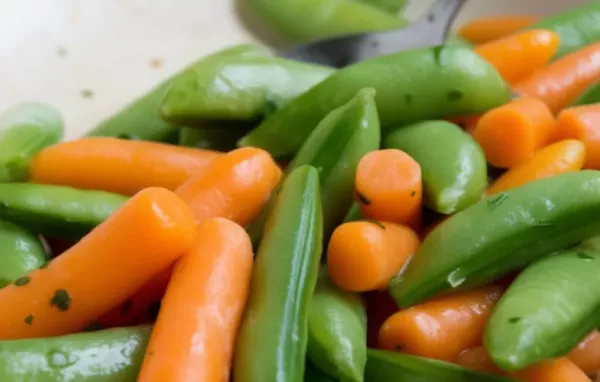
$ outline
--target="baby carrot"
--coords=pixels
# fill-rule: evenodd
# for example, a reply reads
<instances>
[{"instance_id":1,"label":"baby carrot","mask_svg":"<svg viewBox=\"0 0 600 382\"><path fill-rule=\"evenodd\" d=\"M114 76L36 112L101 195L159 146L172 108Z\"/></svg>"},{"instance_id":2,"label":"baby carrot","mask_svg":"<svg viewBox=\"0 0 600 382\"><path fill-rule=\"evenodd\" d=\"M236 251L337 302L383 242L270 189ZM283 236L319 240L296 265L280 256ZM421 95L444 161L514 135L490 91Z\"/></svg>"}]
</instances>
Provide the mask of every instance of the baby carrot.
<instances>
[{"instance_id":1,"label":"baby carrot","mask_svg":"<svg viewBox=\"0 0 600 382\"><path fill-rule=\"evenodd\" d=\"M499 177L487 190L487 195L491 195L500 192L515 188L536 180L541 179L568 172L580 171L583 166L586 154L585 145L581 142L576 140L568 139L550 145L537 152L532 158L520 164L509 170Z\"/></svg>"},{"instance_id":2,"label":"baby carrot","mask_svg":"<svg viewBox=\"0 0 600 382\"><path fill-rule=\"evenodd\" d=\"M362 292L386 288L392 277L396 275L418 248L420 243L417 235L411 228L391 223L383 223L376 221L358 221L343 224L335 229L330 240L327 252L327 260L328 270L332 280L341 288L349 291Z\"/></svg>"},{"instance_id":3,"label":"baby carrot","mask_svg":"<svg viewBox=\"0 0 600 382\"><path fill-rule=\"evenodd\" d=\"M184 382L188 381L221 382L229 381L233 350L237 332L248 295L253 265L253 254L250 239L242 227L226 219L214 218L202 223L198 229L198 239L192 248L177 262L152 333L138 382Z\"/></svg>"},{"instance_id":4,"label":"baby carrot","mask_svg":"<svg viewBox=\"0 0 600 382\"><path fill-rule=\"evenodd\" d=\"M168 267L155 276L145 284L119 306L101 316L96 322L101 328L127 327L152 322L156 319L157 309L160 305L160 302L167 288L172 273L173 267Z\"/></svg>"},{"instance_id":5,"label":"baby carrot","mask_svg":"<svg viewBox=\"0 0 600 382\"><path fill-rule=\"evenodd\" d=\"M183 201L167 190L159 188L147 188L128 201L110 217L71 248L50 262L47 268L33 272L22 282L0 289L0 306L11 307L4 310L0 326L0 339L10 339L54 336L76 332L84 328L105 312L121 304L140 287L178 258L191 246L196 235L193 215Z\"/></svg>"},{"instance_id":6,"label":"baby carrot","mask_svg":"<svg viewBox=\"0 0 600 382\"><path fill-rule=\"evenodd\" d=\"M386 321L380 331L379 348L389 350L398 350L409 354L447 361L452 361L465 349L481 345L483 332L490 313L502 293L502 288L498 286L490 286L481 289L458 293L428 301L422 304L397 312Z\"/></svg>"},{"instance_id":7,"label":"baby carrot","mask_svg":"<svg viewBox=\"0 0 600 382\"><path fill-rule=\"evenodd\" d=\"M472 370L483 371L499 375L507 375L516 378L517 381L528 382L587 382L591 381L584 372L568 358L564 357L553 360L549 360L522 371L510 373L505 372L500 369L493 363L484 347L479 347L466 350L460 354L454 362L461 366Z\"/></svg>"},{"instance_id":8,"label":"baby carrot","mask_svg":"<svg viewBox=\"0 0 600 382\"><path fill-rule=\"evenodd\" d=\"M422 189L421 168L415 160L401 150L393 149L387 149L370 152L361 159L357 168L355 178L356 195L363 215L367 218L414 226L419 224L422 204Z\"/></svg>"},{"instance_id":9,"label":"baby carrot","mask_svg":"<svg viewBox=\"0 0 600 382\"><path fill-rule=\"evenodd\" d=\"M44 149L34 158L30 171L32 181L38 183L64 185L78 188L102 190L128 195L132 195L145 188L154 186L167 188L173 190L191 177L199 173L215 158L221 155L217 152L208 150L180 147L168 144L103 137L90 137L57 144Z\"/></svg>"},{"instance_id":10,"label":"baby carrot","mask_svg":"<svg viewBox=\"0 0 600 382\"><path fill-rule=\"evenodd\" d=\"M513 85L513 89L519 94L537 98L546 103L555 114L572 102L591 85L600 79L600 41L562 57L523 80Z\"/></svg>"},{"instance_id":11,"label":"baby carrot","mask_svg":"<svg viewBox=\"0 0 600 382\"><path fill-rule=\"evenodd\" d=\"M484 114L478 123L474 136L482 147L489 163L496 167L503 168L511 168L532 157L534 153L548 144L554 137L554 118L547 106L538 99L525 97L515 100L507 104L491 110Z\"/></svg>"},{"instance_id":12,"label":"baby carrot","mask_svg":"<svg viewBox=\"0 0 600 382\"><path fill-rule=\"evenodd\" d=\"M591 333L576 347L570 352L567 356L574 364L588 374L596 373L600 371L600 333L596 330Z\"/></svg>"},{"instance_id":13,"label":"baby carrot","mask_svg":"<svg viewBox=\"0 0 600 382\"><path fill-rule=\"evenodd\" d=\"M554 360L550 360L534 366L520 372L510 373L510 376L515 377L518 381L529 382L591 382L590 378L570 360L566 357L562 357Z\"/></svg>"},{"instance_id":14,"label":"baby carrot","mask_svg":"<svg viewBox=\"0 0 600 382\"><path fill-rule=\"evenodd\" d=\"M518 31L538 21L537 17L529 15L498 15L500 16L483 17L471 20L462 25L458 30L458 35L467 40L475 44L480 44L499 39Z\"/></svg>"},{"instance_id":15,"label":"baby carrot","mask_svg":"<svg viewBox=\"0 0 600 382\"><path fill-rule=\"evenodd\" d=\"M473 50L494 66L501 76L509 83L514 83L525 78L546 65L558 50L560 39L557 33L550 30L539 29L527 31L512 35L480 45Z\"/></svg>"},{"instance_id":16,"label":"baby carrot","mask_svg":"<svg viewBox=\"0 0 600 382\"><path fill-rule=\"evenodd\" d=\"M243 226L249 224L258 214L281 177L281 170L267 152L260 149L248 147L235 150L215 160L206 167L204 171L189 180L176 189L176 194L188 203L195 215L198 223L212 217L221 217L229 219Z\"/></svg>"},{"instance_id":17,"label":"baby carrot","mask_svg":"<svg viewBox=\"0 0 600 382\"><path fill-rule=\"evenodd\" d=\"M600 169L600 104L592 104L565 109L559 115L556 129L558 139L577 139L584 143L586 150L586 155L584 168L591 169Z\"/></svg>"}]
</instances>

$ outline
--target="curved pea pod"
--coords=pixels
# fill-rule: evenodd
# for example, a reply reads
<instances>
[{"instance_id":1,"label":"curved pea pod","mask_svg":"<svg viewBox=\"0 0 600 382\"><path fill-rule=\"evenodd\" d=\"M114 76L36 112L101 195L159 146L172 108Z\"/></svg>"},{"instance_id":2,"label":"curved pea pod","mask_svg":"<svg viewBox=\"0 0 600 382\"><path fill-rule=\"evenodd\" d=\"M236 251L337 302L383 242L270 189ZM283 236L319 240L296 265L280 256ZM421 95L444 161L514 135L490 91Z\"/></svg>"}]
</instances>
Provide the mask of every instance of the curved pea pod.
<instances>
[{"instance_id":1,"label":"curved pea pod","mask_svg":"<svg viewBox=\"0 0 600 382\"><path fill-rule=\"evenodd\" d=\"M496 306L486 328L485 345L490 355L496 364L506 370L520 370L549 358L554 358L568 354L588 333L600 325L600 293L600 252L580 248L576 248L557 255L550 256L531 265L522 272L512 284Z\"/></svg>"},{"instance_id":2,"label":"curved pea pod","mask_svg":"<svg viewBox=\"0 0 600 382\"><path fill-rule=\"evenodd\" d=\"M29 231L8 221L0 220L0 288L5 286L16 280L20 283L27 282L26 278L20 279L33 270L41 268L46 265L48 258L46 250L44 245L38 237Z\"/></svg>"},{"instance_id":3,"label":"curved pea pod","mask_svg":"<svg viewBox=\"0 0 600 382\"><path fill-rule=\"evenodd\" d=\"M225 129L215 128L195 128L181 127L179 133L178 146L191 147L226 152L230 151L235 149L237 140L247 133L248 129L243 127L229 127Z\"/></svg>"},{"instance_id":4,"label":"curved pea pod","mask_svg":"<svg viewBox=\"0 0 600 382\"><path fill-rule=\"evenodd\" d=\"M368 351L368 358L365 376L365 381L382 382L386 381L411 382L505 382L516 381L512 379L469 370L450 363L393 352L370 349Z\"/></svg>"},{"instance_id":5,"label":"curved pea pod","mask_svg":"<svg viewBox=\"0 0 600 382\"><path fill-rule=\"evenodd\" d=\"M334 36L360 33L390 29L406 26L407 22L374 6L351 0L249 0L248 4L255 13L280 35L296 42L307 42Z\"/></svg>"},{"instance_id":6,"label":"curved pea pod","mask_svg":"<svg viewBox=\"0 0 600 382\"><path fill-rule=\"evenodd\" d=\"M275 156L291 155L296 152L322 119L332 110L348 102L361 88L374 88L376 92L376 103L382 127L387 128L429 119L438 119L456 115L468 115L480 113L503 104L510 99L510 92L508 87L493 67L470 49L457 44L449 44L439 47L405 51L364 61L340 70L312 88L284 107L270 116L241 140L238 145L259 147L265 149Z\"/></svg>"},{"instance_id":7,"label":"curved pea pod","mask_svg":"<svg viewBox=\"0 0 600 382\"><path fill-rule=\"evenodd\" d=\"M328 238L336 225L343 221L353 203L354 191L354 181L356 168L360 160L366 153L378 149L380 142L380 125L374 100L375 92L371 89L362 89L346 104L336 109L320 122L318 126L305 142L286 170L286 174L303 165L310 165L318 169L320 178L321 197L323 208L323 227L324 237ZM264 210L261 215L248 229L254 243L258 242L262 234L265 220L269 213L271 202Z\"/></svg>"},{"instance_id":8,"label":"curved pea pod","mask_svg":"<svg viewBox=\"0 0 600 382\"><path fill-rule=\"evenodd\" d=\"M362 2L376 7L389 13L396 14L402 10L407 5L407 0L359 0Z\"/></svg>"},{"instance_id":9,"label":"curved pea pod","mask_svg":"<svg viewBox=\"0 0 600 382\"><path fill-rule=\"evenodd\" d=\"M600 40L600 1L590 1L577 7L572 7L564 12L546 18L537 23L531 25L526 29L548 29L558 33L560 40L560 46L554 58L562 57L567 54L580 49L590 44Z\"/></svg>"},{"instance_id":10,"label":"curved pea pod","mask_svg":"<svg viewBox=\"0 0 600 382\"><path fill-rule=\"evenodd\" d=\"M405 152L418 162L421 167L422 171L425 204L432 209L443 214L450 214L463 209L479 201L482 196L487 185L487 163L482 149L472 137L456 125L445 121L427 121L396 129L385 139L384 146L388 148L400 149Z\"/></svg>"},{"instance_id":11,"label":"curved pea pod","mask_svg":"<svg viewBox=\"0 0 600 382\"><path fill-rule=\"evenodd\" d=\"M40 150L61 140L63 135L63 121L61 115L51 106L43 103L27 102L12 107L0 115L0 182L24 181L27 177L29 164L31 160Z\"/></svg>"},{"instance_id":12,"label":"curved pea pod","mask_svg":"<svg viewBox=\"0 0 600 382\"><path fill-rule=\"evenodd\" d=\"M126 201L127 197L120 195L101 191L81 190L68 187L25 183L7 183L0 185L0 217L12 221L37 233L60 237L77 238L83 236L103 221Z\"/></svg>"},{"instance_id":13,"label":"curved pea pod","mask_svg":"<svg viewBox=\"0 0 600 382\"><path fill-rule=\"evenodd\" d=\"M192 125L208 120L256 120L281 107L333 73L334 69L328 67L278 58L254 56L250 57L229 57L211 60L191 67L174 78L161 106L162 117L170 122Z\"/></svg>"},{"instance_id":14,"label":"curved pea pod","mask_svg":"<svg viewBox=\"0 0 600 382\"><path fill-rule=\"evenodd\" d=\"M135 382L141 365L150 332L150 327L133 327L107 330L49 338L5 341L0 341L0 380L18 382L32 381L41 382L73 381L82 382Z\"/></svg>"},{"instance_id":15,"label":"curved pea pod","mask_svg":"<svg viewBox=\"0 0 600 382\"><path fill-rule=\"evenodd\" d=\"M510 272L521 268L550 253L568 248L600 233L600 171L580 171L542 179L488 198L450 217L429 234L401 277L392 280L389 291L400 307L408 307L420 302L440 292L459 287L473 287L491 282Z\"/></svg>"},{"instance_id":16,"label":"curved pea pod","mask_svg":"<svg viewBox=\"0 0 600 382\"><path fill-rule=\"evenodd\" d=\"M301 166L293 171L284 182L279 193L275 197L275 203L269 216L255 262L248 303L243 321L240 328L236 346L234 365L234 382L303 382L308 336L309 305L316 285L322 248L322 215L319 188L319 172L311 166Z\"/></svg>"},{"instance_id":17,"label":"curved pea pod","mask_svg":"<svg viewBox=\"0 0 600 382\"><path fill-rule=\"evenodd\" d=\"M177 74L172 76L130 103L111 117L103 121L85 136L104 136L143 140L165 142L177 141L178 133L178 127L161 119L160 110L161 104L169 89L172 81ZM258 46L244 44L225 49L203 58L193 63L190 67L201 67L205 65L212 66L212 60L240 58L255 56L265 56L270 54L266 49Z\"/></svg>"},{"instance_id":18,"label":"curved pea pod","mask_svg":"<svg viewBox=\"0 0 600 382\"><path fill-rule=\"evenodd\" d=\"M366 309L360 295L341 290L332 283L324 266L321 270L315 292L310 303L308 327L308 358L323 371L332 376L344 381L363 382L367 347L366 341L367 329Z\"/></svg>"},{"instance_id":19,"label":"curved pea pod","mask_svg":"<svg viewBox=\"0 0 600 382\"><path fill-rule=\"evenodd\" d=\"M569 106L577 106L594 104L600 102L600 81L591 86L580 96Z\"/></svg>"}]
</instances>

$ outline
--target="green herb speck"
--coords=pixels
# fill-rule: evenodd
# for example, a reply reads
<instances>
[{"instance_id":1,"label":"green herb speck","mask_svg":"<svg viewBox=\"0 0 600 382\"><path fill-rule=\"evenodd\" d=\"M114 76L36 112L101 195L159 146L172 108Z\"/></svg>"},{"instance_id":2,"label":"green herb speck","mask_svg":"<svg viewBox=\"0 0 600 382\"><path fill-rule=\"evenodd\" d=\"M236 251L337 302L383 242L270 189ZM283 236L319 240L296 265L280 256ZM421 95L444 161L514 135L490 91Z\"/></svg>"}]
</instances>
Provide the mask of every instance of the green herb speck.
<instances>
[{"instance_id":1,"label":"green herb speck","mask_svg":"<svg viewBox=\"0 0 600 382\"><path fill-rule=\"evenodd\" d=\"M508 319L508 322L512 324L515 324L521 321L521 318L519 317L513 317Z\"/></svg>"},{"instance_id":2,"label":"green herb speck","mask_svg":"<svg viewBox=\"0 0 600 382\"><path fill-rule=\"evenodd\" d=\"M414 197L416 195L416 191L412 191L410 195L412 197Z\"/></svg>"},{"instance_id":3,"label":"green herb speck","mask_svg":"<svg viewBox=\"0 0 600 382\"><path fill-rule=\"evenodd\" d=\"M63 289L58 289L60 290L56 290L54 296L51 298L50 303L51 306L55 306L61 311L68 311L71 303L71 298L67 290Z\"/></svg>"},{"instance_id":4,"label":"green herb speck","mask_svg":"<svg viewBox=\"0 0 600 382\"><path fill-rule=\"evenodd\" d=\"M502 193L497 196L493 198L488 199L487 202L491 207L497 207L502 204L502 203L508 199L508 195L506 193Z\"/></svg>"},{"instance_id":5,"label":"green herb speck","mask_svg":"<svg viewBox=\"0 0 600 382\"><path fill-rule=\"evenodd\" d=\"M385 225L381 222L377 220L370 219L366 219L365 221L373 224L384 230L386 229Z\"/></svg>"},{"instance_id":6,"label":"green herb speck","mask_svg":"<svg viewBox=\"0 0 600 382\"><path fill-rule=\"evenodd\" d=\"M24 320L24 322L28 325L32 325L34 316L31 314L29 314Z\"/></svg>"},{"instance_id":7,"label":"green herb speck","mask_svg":"<svg viewBox=\"0 0 600 382\"><path fill-rule=\"evenodd\" d=\"M578 252L577 255L578 258L586 260L593 260L596 258L592 256L585 252Z\"/></svg>"},{"instance_id":8,"label":"green herb speck","mask_svg":"<svg viewBox=\"0 0 600 382\"><path fill-rule=\"evenodd\" d=\"M447 95L447 99L450 101L457 101L463 98L464 94L461 90L455 89L450 91L449 91Z\"/></svg>"},{"instance_id":9,"label":"green herb speck","mask_svg":"<svg viewBox=\"0 0 600 382\"><path fill-rule=\"evenodd\" d=\"M357 190L356 189L356 194L359 202L364 205L369 205L372 203L370 199L369 199L363 194Z\"/></svg>"},{"instance_id":10,"label":"green herb speck","mask_svg":"<svg viewBox=\"0 0 600 382\"><path fill-rule=\"evenodd\" d=\"M93 98L94 94L94 92L90 89L84 89L81 91L81 95L83 99L84 98L88 99Z\"/></svg>"},{"instance_id":11,"label":"green herb speck","mask_svg":"<svg viewBox=\"0 0 600 382\"><path fill-rule=\"evenodd\" d=\"M24 276L15 280L14 283L15 286L22 286L27 285L30 281L30 277L26 276Z\"/></svg>"}]
</instances>

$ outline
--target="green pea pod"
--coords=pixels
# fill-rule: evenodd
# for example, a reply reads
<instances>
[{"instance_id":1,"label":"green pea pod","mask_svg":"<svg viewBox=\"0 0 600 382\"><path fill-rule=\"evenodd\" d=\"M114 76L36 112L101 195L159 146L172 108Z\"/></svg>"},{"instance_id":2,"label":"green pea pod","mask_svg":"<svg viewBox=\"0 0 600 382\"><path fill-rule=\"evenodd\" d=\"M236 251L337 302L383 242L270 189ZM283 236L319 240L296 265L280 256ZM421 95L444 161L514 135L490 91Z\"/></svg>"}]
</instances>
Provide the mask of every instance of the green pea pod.
<instances>
[{"instance_id":1,"label":"green pea pod","mask_svg":"<svg viewBox=\"0 0 600 382\"><path fill-rule=\"evenodd\" d=\"M404 151L416 160L421 167L422 171L425 204L432 209L443 214L451 214L461 210L479 201L487 185L487 163L483 151L477 142L458 126L446 121L427 121L396 129L385 140L384 146Z\"/></svg>"},{"instance_id":2,"label":"green pea pod","mask_svg":"<svg viewBox=\"0 0 600 382\"><path fill-rule=\"evenodd\" d=\"M537 29L548 29L557 33L560 38L560 45L558 50L554 57L555 59L575 51L581 49L587 45L600 41L600 1L590 1L586 4L583 4L577 7L571 7L564 12L545 18L539 22L527 27L528 30Z\"/></svg>"},{"instance_id":3,"label":"green pea pod","mask_svg":"<svg viewBox=\"0 0 600 382\"><path fill-rule=\"evenodd\" d=\"M354 293L343 291L333 284L328 275L326 268L322 268L314 295L310 304L308 327L308 356L311 361L327 374L345 381L363 382L367 347L366 341L367 331L367 323L366 310L360 295Z\"/></svg>"},{"instance_id":4,"label":"green pea pod","mask_svg":"<svg viewBox=\"0 0 600 382\"><path fill-rule=\"evenodd\" d=\"M345 223L348 222L357 221L363 219L362 212L361 214L360 206L358 202L354 202L348 212L343 222Z\"/></svg>"},{"instance_id":5,"label":"green pea pod","mask_svg":"<svg viewBox=\"0 0 600 382\"><path fill-rule=\"evenodd\" d=\"M445 362L393 352L370 349L368 351L368 358L365 376L365 381L370 382L510 382L515 380L507 378L470 370Z\"/></svg>"},{"instance_id":6,"label":"green pea pod","mask_svg":"<svg viewBox=\"0 0 600 382\"><path fill-rule=\"evenodd\" d=\"M389 13L396 14L403 10L407 3L407 0L359 0L362 2L376 7Z\"/></svg>"},{"instance_id":7,"label":"green pea pod","mask_svg":"<svg viewBox=\"0 0 600 382\"><path fill-rule=\"evenodd\" d=\"M296 42L308 42L334 36L360 33L390 29L406 26L408 22L400 19L374 6L351 0L249 0L250 8L279 34Z\"/></svg>"},{"instance_id":8,"label":"green pea pod","mask_svg":"<svg viewBox=\"0 0 600 382\"><path fill-rule=\"evenodd\" d=\"M86 135L91 136L105 136L154 141L166 141L177 140L178 134L178 127L163 120L160 115L161 104L177 73L126 106L115 115L102 122ZM189 67L198 67L204 65L211 65L213 60L217 59L269 55L268 51L261 47L250 45L240 45L217 52L194 63Z\"/></svg>"},{"instance_id":9,"label":"green pea pod","mask_svg":"<svg viewBox=\"0 0 600 382\"><path fill-rule=\"evenodd\" d=\"M25 183L6 183L0 185L0 217L12 221L37 233L60 237L77 238L83 236L103 221L126 201L127 197L120 195L101 191L81 190L68 187Z\"/></svg>"},{"instance_id":10,"label":"green pea pod","mask_svg":"<svg viewBox=\"0 0 600 382\"><path fill-rule=\"evenodd\" d=\"M15 382L64 382L68 381L87 382L135 382L142 362L150 331L150 327L131 327L114 329L49 338L0 341L0 381Z\"/></svg>"},{"instance_id":11,"label":"green pea pod","mask_svg":"<svg viewBox=\"0 0 600 382\"><path fill-rule=\"evenodd\" d=\"M253 273L248 303L237 341L234 364L234 382L301 382L303 378L308 336L307 332L309 304L314 292L317 279L322 248L322 215L319 188L319 175L317 170L310 166L302 166L293 171L287 178L275 198L275 204L266 224L264 236L259 247Z\"/></svg>"},{"instance_id":12,"label":"green pea pod","mask_svg":"<svg viewBox=\"0 0 600 382\"><path fill-rule=\"evenodd\" d=\"M598 103L600 102L600 82L597 82L591 86L580 96L569 106L575 106L588 105Z\"/></svg>"},{"instance_id":13,"label":"green pea pod","mask_svg":"<svg viewBox=\"0 0 600 382\"><path fill-rule=\"evenodd\" d=\"M304 378L304 382L340 382L336 380L323 372L318 368L308 359L306 361Z\"/></svg>"},{"instance_id":14,"label":"green pea pod","mask_svg":"<svg viewBox=\"0 0 600 382\"><path fill-rule=\"evenodd\" d=\"M33 270L41 268L47 263L48 256L44 245L36 235L25 229L8 221L0 220L0 288L5 286L26 275Z\"/></svg>"},{"instance_id":15,"label":"green pea pod","mask_svg":"<svg viewBox=\"0 0 600 382\"><path fill-rule=\"evenodd\" d=\"M550 253L568 248L600 233L600 171L589 170L558 175L550 178L542 179L488 198L452 216L432 231L424 241L403 275L391 283L390 292L400 307L407 307L416 304L439 292L458 287L471 287L491 282L510 272L521 268Z\"/></svg>"},{"instance_id":16,"label":"green pea pod","mask_svg":"<svg viewBox=\"0 0 600 382\"><path fill-rule=\"evenodd\" d=\"M554 256L550 256L531 265L522 272L512 284L497 304L486 327L485 340L486 347L495 364L507 370L520 370L549 358L554 358L568 354L588 333L600 325L600 252L579 248L575 248Z\"/></svg>"},{"instance_id":17,"label":"green pea pod","mask_svg":"<svg viewBox=\"0 0 600 382\"><path fill-rule=\"evenodd\" d=\"M493 67L470 49L455 43L438 47L406 51L364 61L340 70L270 116L240 141L238 145L259 147L265 149L275 156L291 155L296 152L323 118L332 110L348 102L360 89L372 87L376 90L376 103L382 127L388 128L429 119L442 119L449 116L477 114L510 101L511 94L508 87Z\"/></svg>"},{"instance_id":18,"label":"green pea pod","mask_svg":"<svg viewBox=\"0 0 600 382\"><path fill-rule=\"evenodd\" d=\"M174 78L161 106L161 113L165 120L186 125L194 125L207 120L257 120L276 109L281 107L333 73L334 69L323 66L293 61L280 58L251 56L253 57L229 57L211 60L191 67Z\"/></svg>"},{"instance_id":19,"label":"green pea pod","mask_svg":"<svg viewBox=\"0 0 600 382\"><path fill-rule=\"evenodd\" d=\"M236 141L244 135L249 130L246 128L227 128L226 130L214 128L192 128L182 127L179 132L179 139L178 143L180 146L191 147L227 152L236 148Z\"/></svg>"},{"instance_id":20,"label":"green pea pod","mask_svg":"<svg viewBox=\"0 0 600 382\"><path fill-rule=\"evenodd\" d=\"M47 104L32 102L26 102L13 107L4 112L0 117L0 174L0 182L7 182L22 181L27 178L30 161L40 150L61 140L63 135L63 122L60 114L53 108Z\"/></svg>"},{"instance_id":21,"label":"green pea pod","mask_svg":"<svg viewBox=\"0 0 600 382\"><path fill-rule=\"evenodd\" d=\"M361 89L350 102L331 112L318 126L305 142L286 170L286 175L303 165L311 165L319 170L321 190L321 198L323 206L323 225L324 237L328 238L336 225L342 222L353 202L355 170L361 158L370 151L378 149L380 144L380 130L376 107L374 101L375 92L371 89ZM269 214L271 203L269 203L262 213L248 229L255 245L260 239L266 218Z\"/></svg>"}]
</instances>

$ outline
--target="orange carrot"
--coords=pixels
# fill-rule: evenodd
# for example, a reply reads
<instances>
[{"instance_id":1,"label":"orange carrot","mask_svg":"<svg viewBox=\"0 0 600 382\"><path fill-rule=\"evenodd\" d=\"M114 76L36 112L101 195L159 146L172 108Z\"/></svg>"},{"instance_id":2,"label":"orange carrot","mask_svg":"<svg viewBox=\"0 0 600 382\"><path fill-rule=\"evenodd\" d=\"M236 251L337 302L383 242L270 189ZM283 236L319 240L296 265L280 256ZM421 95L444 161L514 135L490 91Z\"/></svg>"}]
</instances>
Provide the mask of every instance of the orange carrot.
<instances>
[{"instance_id":1,"label":"orange carrot","mask_svg":"<svg viewBox=\"0 0 600 382\"><path fill-rule=\"evenodd\" d=\"M213 217L221 217L229 219L243 226L254 220L268 199L271 192L281 177L281 170L267 152L260 149L248 147L235 150L215 160L199 175L190 179L179 187L176 192L192 209L198 223Z\"/></svg>"},{"instance_id":2,"label":"orange carrot","mask_svg":"<svg viewBox=\"0 0 600 382\"><path fill-rule=\"evenodd\" d=\"M380 330L379 347L388 350L397 350L414 355L448 361L454 360L463 350L481 345L483 332L490 313L496 303L502 294L503 288L496 286L489 286L481 289L458 293L431 300L419 305L397 312L386 321Z\"/></svg>"},{"instance_id":3,"label":"orange carrot","mask_svg":"<svg viewBox=\"0 0 600 382\"><path fill-rule=\"evenodd\" d=\"M537 98L546 103L555 115L579 96L590 86L600 79L600 42L586 46L580 50L576 51L561 58L514 85L513 89L519 94Z\"/></svg>"},{"instance_id":4,"label":"orange carrot","mask_svg":"<svg viewBox=\"0 0 600 382\"><path fill-rule=\"evenodd\" d=\"M564 357L547 361L518 372L508 373L501 370L493 363L486 350L482 347L470 349L463 351L454 362L461 366L469 369L487 372L494 374L513 377L520 381L525 382L587 382L591 381L584 372L580 369L568 358Z\"/></svg>"},{"instance_id":5,"label":"orange carrot","mask_svg":"<svg viewBox=\"0 0 600 382\"><path fill-rule=\"evenodd\" d=\"M554 55L558 49L560 41L558 34L550 30L546 30L540 29L527 31L512 35L478 46L475 51L495 67L504 80L512 84L525 78L546 65Z\"/></svg>"},{"instance_id":6,"label":"orange carrot","mask_svg":"<svg viewBox=\"0 0 600 382\"><path fill-rule=\"evenodd\" d=\"M357 167L355 181L357 197L363 216L372 219L410 225L414 227L419 224L421 215L422 197L421 168L415 160L401 150L393 149L388 149L370 152L361 159Z\"/></svg>"},{"instance_id":7,"label":"orange carrot","mask_svg":"<svg viewBox=\"0 0 600 382\"><path fill-rule=\"evenodd\" d=\"M547 145L555 138L554 129L554 118L547 106L542 102L534 98L521 98L485 113L478 123L474 136L482 147L489 163L496 167L503 168L511 168L530 158L540 149Z\"/></svg>"},{"instance_id":8,"label":"orange carrot","mask_svg":"<svg viewBox=\"0 0 600 382\"><path fill-rule=\"evenodd\" d=\"M531 367L523 371L512 373L509 375L520 381L527 382L590 382L591 380L588 376L571 361L567 357L563 357L554 360L550 360Z\"/></svg>"},{"instance_id":9,"label":"orange carrot","mask_svg":"<svg viewBox=\"0 0 600 382\"><path fill-rule=\"evenodd\" d=\"M193 248L177 262L152 333L138 382L184 382L189 381L228 382L234 345L248 294L253 264L253 254L250 239L242 227L226 219L216 218L208 220L198 227L198 239Z\"/></svg>"},{"instance_id":10,"label":"orange carrot","mask_svg":"<svg viewBox=\"0 0 600 382\"><path fill-rule=\"evenodd\" d=\"M538 18L534 16L526 15L498 15L500 16L483 17L468 21L458 29L458 35L467 40L475 44L480 44L495 40L509 35L537 22Z\"/></svg>"},{"instance_id":11,"label":"orange carrot","mask_svg":"<svg viewBox=\"0 0 600 382\"><path fill-rule=\"evenodd\" d=\"M183 254L193 243L196 233L193 215L183 201L167 189L149 188L135 195L110 217L72 247L50 263L47 268L35 271L28 275L28 283L8 286L0 290L0 306L7 307L0 322L0 339L10 339L54 336L76 332L84 328L104 313L121 304L140 287Z\"/></svg>"},{"instance_id":12,"label":"orange carrot","mask_svg":"<svg viewBox=\"0 0 600 382\"><path fill-rule=\"evenodd\" d=\"M393 276L397 274L419 247L419 239L416 233L407 227L390 223L381 223L377 221L357 221L343 224L336 228L330 240L327 252L327 262L329 274L334 282L342 289L359 292L368 291L385 288Z\"/></svg>"},{"instance_id":13,"label":"orange carrot","mask_svg":"<svg viewBox=\"0 0 600 382\"><path fill-rule=\"evenodd\" d=\"M104 137L90 137L57 144L44 149L35 157L31 166L30 173L33 182L69 186L79 188L103 190L128 195L132 195L145 188L154 186L167 188L173 190L191 177L199 173L215 158L222 154L214 151L182 147L166 144L144 141L138 141Z\"/></svg>"},{"instance_id":14,"label":"orange carrot","mask_svg":"<svg viewBox=\"0 0 600 382\"><path fill-rule=\"evenodd\" d=\"M591 169L600 169L600 104L592 104L565 109L559 115L556 129L558 138L563 139L577 139L584 143L586 150L586 155L584 168Z\"/></svg>"},{"instance_id":15,"label":"orange carrot","mask_svg":"<svg viewBox=\"0 0 600 382\"><path fill-rule=\"evenodd\" d=\"M505 373L498 367L494 364L486 349L483 347L477 347L465 350L461 352L454 362L455 363L463 367L468 369L500 375L505 375Z\"/></svg>"},{"instance_id":16,"label":"orange carrot","mask_svg":"<svg viewBox=\"0 0 600 382\"><path fill-rule=\"evenodd\" d=\"M570 352L567 356L571 361L586 373L589 374L595 373L600 371L600 333L597 331L593 331L576 347Z\"/></svg>"},{"instance_id":17,"label":"orange carrot","mask_svg":"<svg viewBox=\"0 0 600 382\"><path fill-rule=\"evenodd\" d=\"M102 328L124 327L153 322L156 318L157 313L157 309L160 305L160 302L167 288L172 272L173 267L168 267L155 276L118 307L103 315L95 322Z\"/></svg>"},{"instance_id":18,"label":"orange carrot","mask_svg":"<svg viewBox=\"0 0 600 382\"><path fill-rule=\"evenodd\" d=\"M578 171L583 167L586 153L585 146L582 142L575 140L563 140L546 147L539 151L530 159L509 170L499 177L487 190L487 195L491 195L500 192L515 188L536 180L554 176L562 173Z\"/></svg>"}]
</instances>

